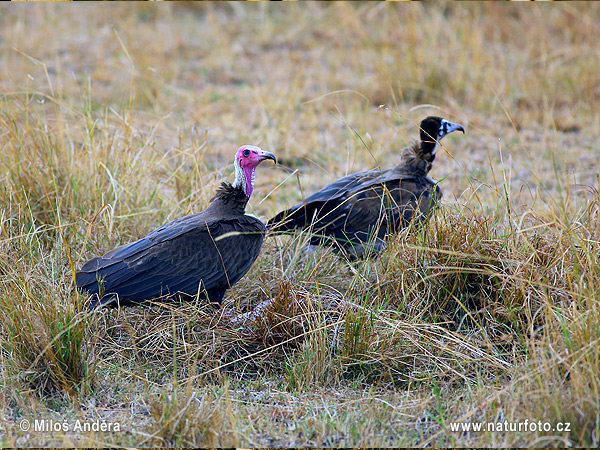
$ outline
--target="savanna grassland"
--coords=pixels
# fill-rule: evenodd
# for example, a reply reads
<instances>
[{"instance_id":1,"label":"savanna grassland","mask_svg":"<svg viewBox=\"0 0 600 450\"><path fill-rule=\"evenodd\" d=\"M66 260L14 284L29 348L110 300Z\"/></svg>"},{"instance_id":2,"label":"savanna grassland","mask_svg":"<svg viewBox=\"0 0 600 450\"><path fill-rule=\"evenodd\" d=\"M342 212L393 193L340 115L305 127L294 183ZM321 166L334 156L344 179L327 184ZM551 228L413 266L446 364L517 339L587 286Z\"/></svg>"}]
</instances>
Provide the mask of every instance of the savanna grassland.
<instances>
[{"instance_id":1,"label":"savanna grassland","mask_svg":"<svg viewBox=\"0 0 600 450\"><path fill-rule=\"evenodd\" d=\"M262 3L216 4L2 4L0 8L0 443L5 446L346 446L598 446L600 442L600 245L598 161L600 146L600 4L418 3ZM306 250L307 235L267 236L262 254L249 273L227 294L222 312L200 302L85 312L86 297L71 290L75 271L91 257L138 238L167 221L206 208L220 180L231 180L233 152L242 144L256 144L277 154L280 165L262 164L248 211L265 220L335 179L355 171L398 164L401 148L416 139L420 120L431 113L465 125L466 133L445 138L431 173L446 194L442 206L424 228L400 231L377 259L353 263L329 249ZM453 423L525 422L570 423L569 431L452 432ZM76 421L118 423L120 431L75 431ZM230 321L267 299L272 304L253 320ZM64 424L51 431L35 430L34 420Z\"/></svg>"}]
</instances>

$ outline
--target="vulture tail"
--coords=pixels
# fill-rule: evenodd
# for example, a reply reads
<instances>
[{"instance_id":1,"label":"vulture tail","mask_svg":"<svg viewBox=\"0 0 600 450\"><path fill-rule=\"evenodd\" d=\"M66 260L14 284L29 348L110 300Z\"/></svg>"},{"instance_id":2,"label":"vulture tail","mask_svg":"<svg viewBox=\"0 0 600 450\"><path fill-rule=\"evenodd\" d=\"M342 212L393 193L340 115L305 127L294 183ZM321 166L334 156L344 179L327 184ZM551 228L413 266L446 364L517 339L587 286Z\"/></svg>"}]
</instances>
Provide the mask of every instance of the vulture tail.
<instances>
[{"instance_id":1,"label":"vulture tail","mask_svg":"<svg viewBox=\"0 0 600 450\"><path fill-rule=\"evenodd\" d=\"M280 212L268 221L267 225L267 229L272 232L282 232L294 230L302 227L306 225L305 220L305 214L303 214L302 208L291 208L291 209Z\"/></svg>"}]
</instances>

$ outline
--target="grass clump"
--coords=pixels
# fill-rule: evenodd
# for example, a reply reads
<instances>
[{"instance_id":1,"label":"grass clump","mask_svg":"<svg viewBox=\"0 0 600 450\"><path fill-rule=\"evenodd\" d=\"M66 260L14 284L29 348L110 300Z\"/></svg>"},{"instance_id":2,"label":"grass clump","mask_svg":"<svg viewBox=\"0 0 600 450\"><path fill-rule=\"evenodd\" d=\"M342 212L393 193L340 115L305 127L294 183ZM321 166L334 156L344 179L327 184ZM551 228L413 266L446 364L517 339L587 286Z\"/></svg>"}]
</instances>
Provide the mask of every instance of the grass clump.
<instances>
[{"instance_id":1,"label":"grass clump","mask_svg":"<svg viewBox=\"0 0 600 450\"><path fill-rule=\"evenodd\" d=\"M524 224L522 229L512 231L500 229L493 218L478 216L467 217L442 213L430 228L420 233L404 234L391 243L389 252L384 256L386 269L383 275L383 285L391 300L410 316L426 320L452 323L454 330L464 326L484 328L489 331L496 327L495 338L507 333L523 336L544 323L545 307L567 305L573 296L571 275L577 260L565 253L571 245L567 236L550 229L548 233L541 233L539 227Z\"/></svg>"},{"instance_id":2,"label":"grass clump","mask_svg":"<svg viewBox=\"0 0 600 450\"><path fill-rule=\"evenodd\" d=\"M194 390L189 387L182 390L175 385L171 391L165 390L156 398L151 400L150 405L152 424L149 430L151 435L150 444L171 447L175 446L180 447L218 447L227 446L222 438L232 433L226 428L230 427L228 416L224 416L222 402L219 397L215 398L199 398Z\"/></svg>"},{"instance_id":3,"label":"grass clump","mask_svg":"<svg viewBox=\"0 0 600 450\"><path fill-rule=\"evenodd\" d=\"M74 400L90 394L94 383L95 361L95 319L82 311L83 299L56 284L47 285L46 281L51 275L31 268L29 273L22 273L23 268L15 260L16 255L11 255L0 263L3 275L0 297L0 327L3 332L3 350L7 373L13 385L22 386L43 395L63 394ZM57 297L56 292L62 293Z\"/></svg>"}]
</instances>

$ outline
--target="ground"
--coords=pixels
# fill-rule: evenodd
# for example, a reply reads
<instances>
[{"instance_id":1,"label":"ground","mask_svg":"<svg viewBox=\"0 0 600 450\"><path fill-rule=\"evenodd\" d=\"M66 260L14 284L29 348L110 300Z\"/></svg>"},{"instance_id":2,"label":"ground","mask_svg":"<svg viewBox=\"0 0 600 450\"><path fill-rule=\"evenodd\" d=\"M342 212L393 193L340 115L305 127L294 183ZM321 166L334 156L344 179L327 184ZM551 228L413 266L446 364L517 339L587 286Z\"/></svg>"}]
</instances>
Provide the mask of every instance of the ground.
<instances>
[{"instance_id":1,"label":"ground","mask_svg":"<svg viewBox=\"0 0 600 450\"><path fill-rule=\"evenodd\" d=\"M598 156L600 149L599 7L595 4L423 3L237 3L7 4L0 6L0 377L0 442L5 446L291 446L598 446L600 433L600 305ZM426 226L389 236L387 249L377 258L353 263L328 248L307 248L308 235L267 236L261 256L251 270L227 295L220 311L202 303L160 304L87 313L85 297L71 290L74 273L87 259L138 238L167 221L206 208L220 180L232 180L232 158L240 144L254 144L277 154L279 165L260 165L248 211L265 220L331 181L354 171L397 165L402 148L418 137L418 121L432 113L463 125L467 132L446 137L430 174L445 192L442 205ZM256 320L230 321L266 300L271 303ZM496 430L475 431L459 427L479 424Z\"/></svg>"}]
</instances>

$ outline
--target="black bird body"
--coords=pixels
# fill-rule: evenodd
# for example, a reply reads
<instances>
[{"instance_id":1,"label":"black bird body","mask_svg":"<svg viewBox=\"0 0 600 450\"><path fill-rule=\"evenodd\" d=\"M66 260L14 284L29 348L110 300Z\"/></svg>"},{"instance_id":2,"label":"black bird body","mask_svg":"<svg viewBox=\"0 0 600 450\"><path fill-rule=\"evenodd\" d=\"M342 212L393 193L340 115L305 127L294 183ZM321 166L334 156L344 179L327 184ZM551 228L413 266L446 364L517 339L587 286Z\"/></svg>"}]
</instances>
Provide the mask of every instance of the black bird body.
<instances>
[{"instance_id":1,"label":"black bird body","mask_svg":"<svg viewBox=\"0 0 600 450\"><path fill-rule=\"evenodd\" d=\"M435 157L436 142L446 134L457 129L463 130L462 126L451 123L440 118L429 117L421 123L421 141L403 149L401 163L394 168L382 171L372 170L351 174L336 181L306 198L304 202L278 214L270 220L267 226L271 231L280 232L307 228L312 233L311 244L318 245L331 239L351 256L361 257L380 251L384 245L386 235L397 231L412 221L421 221L429 215L442 197L442 191L428 175Z\"/></svg>"},{"instance_id":2,"label":"black bird body","mask_svg":"<svg viewBox=\"0 0 600 450\"><path fill-rule=\"evenodd\" d=\"M180 218L166 224L153 231L140 240L118 247L104 255L90 260L76 273L76 284L79 289L93 295L91 307L115 303L126 305L160 297L171 298L178 296L184 299L199 296L213 303L221 303L225 292L245 275L260 254L266 228L260 220L244 213L249 197L248 191L242 182L237 186L223 182L208 207L199 213ZM253 175L246 178L253 184Z\"/></svg>"}]
</instances>

